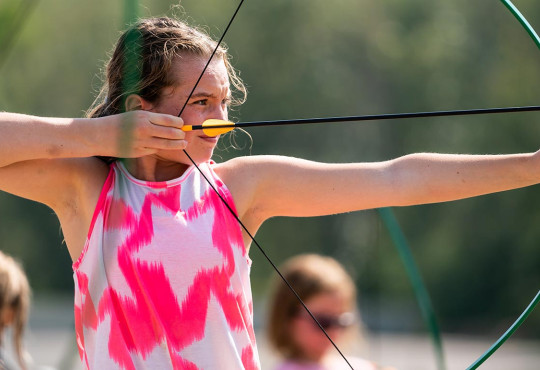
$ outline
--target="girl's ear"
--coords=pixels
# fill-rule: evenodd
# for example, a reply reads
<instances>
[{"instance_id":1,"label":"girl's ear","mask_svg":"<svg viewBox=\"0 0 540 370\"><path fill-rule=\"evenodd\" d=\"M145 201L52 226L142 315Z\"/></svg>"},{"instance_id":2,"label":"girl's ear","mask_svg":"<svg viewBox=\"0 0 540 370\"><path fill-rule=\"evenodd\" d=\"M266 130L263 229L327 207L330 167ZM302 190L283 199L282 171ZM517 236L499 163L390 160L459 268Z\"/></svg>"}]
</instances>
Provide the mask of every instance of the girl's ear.
<instances>
[{"instance_id":1,"label":"girl's ear","mask_svg":"<svg viewBox=\"0 0 540 370\"><path fill-rule=\"evenodd\" d=\"M137 94L131 94L126 98L125 107L126 113L127 111L142 110L150 110L153 108L153 104L152 104L148 102Z\"/></svg>"}]
</instances>

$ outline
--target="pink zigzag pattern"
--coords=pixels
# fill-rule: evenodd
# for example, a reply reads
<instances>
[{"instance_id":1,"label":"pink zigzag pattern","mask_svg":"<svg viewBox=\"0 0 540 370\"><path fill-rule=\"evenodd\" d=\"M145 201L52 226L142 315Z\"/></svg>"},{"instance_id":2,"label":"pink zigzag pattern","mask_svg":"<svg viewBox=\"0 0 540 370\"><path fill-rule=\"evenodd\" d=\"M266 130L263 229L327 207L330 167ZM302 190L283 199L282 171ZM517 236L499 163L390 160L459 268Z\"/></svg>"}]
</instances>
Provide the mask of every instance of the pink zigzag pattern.
<instances>
[{"instance_id":1,"label":"pink zigzag pattern","mask_svg":"<svg viewBox=\"0 0 540 370\"><path fill-rule=\"evenodd\" d=\"M197 365L177 355L179 351L204 337L207 310L210 296L214 295L222 308L229 326L232 330L246 328L252 344L242 349L242 361L245 369L258 369L254 356L255 339L250 317L252 313L252 304L246 307L242 299L231 292L229 279L235 268L232 241L242 247L241 237L224 231L231 227L230 221L236 222L225 208L215 214L212 232L213 244L223 256L224 262L222 266L199 270L181 303L177 299L162 265L157 263L150 264L133 258L133 254L150 243L154 235L152 212L152 207L160 207L173 215L180 211L180 199L176 186L157 193L146 194L139 218L122 200L112 200L111 209L107 224L108 229L120 227L131 232L124 242L117 250L118 265L128 284L133 298L122 296L110 286L106 289L97 305L92 301L88 288L88 278L84 273L76 271L83 304L75 309L77 335L80 348L84 348L83 326L95 329L110 316L110 334L108 348L110 356L122 369L130 370L136 368L130 353L136 353L145 359L156 346L166 341L174 369L198 369ZM219 210L224 207L219 198L212 189L208 189L201 199L185 212L186 218L191 221L211 209ZM232 205L232 199L226 194L221 195Z\"/></svg>"}]
</instances>

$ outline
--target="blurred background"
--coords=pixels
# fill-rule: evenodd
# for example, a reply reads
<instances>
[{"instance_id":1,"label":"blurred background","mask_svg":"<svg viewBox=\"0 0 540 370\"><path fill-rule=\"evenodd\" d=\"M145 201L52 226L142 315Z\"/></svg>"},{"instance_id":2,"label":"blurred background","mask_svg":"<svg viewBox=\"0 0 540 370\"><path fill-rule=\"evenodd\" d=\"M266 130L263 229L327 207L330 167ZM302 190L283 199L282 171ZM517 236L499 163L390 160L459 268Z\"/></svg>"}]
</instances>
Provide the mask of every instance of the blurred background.
<instances>
[{"instance_id":1,"label":"blurred background","mask_svg":"<svg viewBox=\"0 0 540 370\"><path fill-rule=\"evenodd\" d=\"M540 52L523 29L498 0L432 0L316 0L274 1L246 0L225 41L249 91L247 103L230 113L235 121L244 121L529 105L539 104ZM428 287L441 330L449 368L460 369L469 366L511 325L538 291L540 284L540 188L530 188L450 203L394 209ZM125 29L125 1L0 0L0 110L48 116L82 117L100 88L102 68L121 30ZM434 369L436 365L428 334L402 263L375 210L309 219L270 219L256 237L276 264L298 253L314 252L332 256L344 264L355 280L369 346L360 350L365 356L400 369ZM412 152L501 153L536 151L540 144L539 113L517 114L250 129L248 134L236 133L237 150L225 138L215 156L217 162L241 155L272 154L294 156L322 162L381 161ZM77 368L72 309L73 284L71 264L57 219L50 209L0 192L0 248L23 262L35 295L28 339L36 362L64 369ZM237 0L186 0L182 1L140 0L140 16L174 15L204 29L218 39L237 5ZM499 352L481 368L489 369L537 369L540 362L540 312L535 312ZM259 341L265 369L270 369L275 358L264 342L265 301L273 271L258 251L252 247L252 281ZM540 2L532 0L514 1L535 28L540 30Z\"/></svg>"}]
</instances>

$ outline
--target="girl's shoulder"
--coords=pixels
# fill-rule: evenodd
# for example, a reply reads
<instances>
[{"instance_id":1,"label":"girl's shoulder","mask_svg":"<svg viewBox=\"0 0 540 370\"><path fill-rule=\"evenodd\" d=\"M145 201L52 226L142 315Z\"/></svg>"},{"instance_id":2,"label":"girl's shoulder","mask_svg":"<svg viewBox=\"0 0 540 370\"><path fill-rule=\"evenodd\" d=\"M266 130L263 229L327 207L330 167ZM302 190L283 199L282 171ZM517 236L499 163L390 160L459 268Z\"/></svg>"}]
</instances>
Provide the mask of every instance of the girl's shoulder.
<instances>
[{"instance_id":1,"label":"girl's shoulder","mask_svg":"<svg viewBox=\"0 0 540 370\"><path fill-rule=\"evenodd\" d=\"M293 157L282 156L274 155L255 155L251 156L241 156L219 163L213 164L213 168L220 177L232 176L236 178L239 176L255 176L260 177L266 175L271 176L282 169L291 166L299 167L300 165L306 161Z\"/></svg>"}]
</instances>

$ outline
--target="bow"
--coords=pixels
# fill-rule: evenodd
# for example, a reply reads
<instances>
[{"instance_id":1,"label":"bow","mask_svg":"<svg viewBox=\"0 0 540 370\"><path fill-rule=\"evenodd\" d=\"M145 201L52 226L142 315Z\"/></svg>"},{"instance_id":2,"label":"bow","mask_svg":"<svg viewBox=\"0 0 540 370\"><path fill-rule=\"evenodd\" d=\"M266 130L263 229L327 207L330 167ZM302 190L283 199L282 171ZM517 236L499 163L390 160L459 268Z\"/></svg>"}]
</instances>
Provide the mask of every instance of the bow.
<instances>
[{"instance_id":1,"label":"bow","mask_svg":"<svg viewBox=\"0 0 540 370\"><path fill-rule=\"evenodd\" d=\"M438 367L444 369L444 359L440 337L434 313L430 301L429 296L413 259L405 238L394 215L389 208L377 210L388 229L404 263L410 279L412 283L425 321L430 329L436 353ZM298 295L279 271L249 231L242 223L228 204L219 194L216 189L214 189L220 198L250 237L255 244L296 296L313 319L319 326L324 333L324 330L317 321L301 300ZM525 19L513 5L507 0L501 0L521 22L527 30L531 36L535 36L535 42L540 46L538 37L532 28ZM222 132L223 128L230 129L231 125L224 127L223 123L213 122L214 126L205 128L215 130L207 133L216 135ZM219 46L244 0L242 1L234 14L225 30L216 48ZM351 366L345 357L329 337L325 332L325 334L345 360L349 366ZM196 164L186 151L186 154L193 164L198 168ZM206 129L202 126L197 128L191 127L191 129ZM531 311L534 306L532 302L529 308ZM199 81L206 69L206 66L199 78ZM193 88L192 92L196 89L197 83ZM207 66L210 62L212 57L210 57Z\"/></svg>"},{"instance_id":2,"label":"bow","mask_svg":"<svg viewBox=\"0 0 540 370\"><path fill-rule=\"evenodd\" d=\"M403 260L412 283L425 320L431 331L436 351L438 366L444 369L444 361L441 343L435 318L427 292L424 286L404 237L394 216L390 209L385 208L378 210L383 221L389 230L400 255ZM234 212L229 204L223 199L219 193L213 186L186 151L184 151L186 155L197 169L203 176L242 227L247 233L255 244L299 300L302 305L324 333L351 368L350 363L334 343L296 293L264 251L260 245ZM189 99L195 90L207 67L210 63L214 54L221 43L244 1L245 0L241 0L234 14L230 20L215 49L208 61L178 116L180 116L186 106ZM511 2L507 0L501 0L512 12L519 19L540 48L540 40L532 28ZM536 298L528 308L528 312L532 311L538 301ZM190 129L204 129L205 127L192 128ZM214 123L217 126L223 126L222 124ZM514 330L517 329L516 322ZM215 129L220 127L211 127Z\"/></svg>"}]
</instances>

